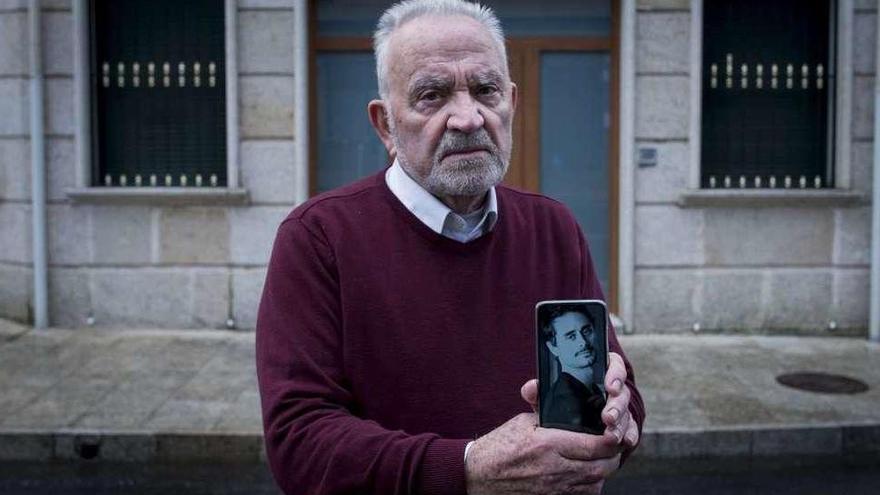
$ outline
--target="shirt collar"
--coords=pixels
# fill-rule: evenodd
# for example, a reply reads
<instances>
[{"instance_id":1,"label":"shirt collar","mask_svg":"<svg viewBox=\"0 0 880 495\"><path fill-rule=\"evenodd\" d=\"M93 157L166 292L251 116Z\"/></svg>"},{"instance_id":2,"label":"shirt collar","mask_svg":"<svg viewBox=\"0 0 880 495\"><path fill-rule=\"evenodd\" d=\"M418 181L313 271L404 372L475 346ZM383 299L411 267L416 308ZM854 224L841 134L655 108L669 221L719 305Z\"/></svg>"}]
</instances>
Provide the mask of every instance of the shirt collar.
<instances>
[{"instance_id":1,"label":"shirt collar","mask_svg":"<svg viewBox=\"0 0 880 495\"><path fill-rule=\"evenodd\" d=\"M396 159L386 172L385 177L388 187L401 203L423 223L437 233L456 238L444 231L444 225L456 223L457 222L446 222L450 215L459 216L441 201L426 190L406 173ZM483 209L482 217L475 230L478 234L470 238L478 237L481 233L490 232L497 222L498 206L495 187L489 189Z\"/></svg>"}]
</instances>

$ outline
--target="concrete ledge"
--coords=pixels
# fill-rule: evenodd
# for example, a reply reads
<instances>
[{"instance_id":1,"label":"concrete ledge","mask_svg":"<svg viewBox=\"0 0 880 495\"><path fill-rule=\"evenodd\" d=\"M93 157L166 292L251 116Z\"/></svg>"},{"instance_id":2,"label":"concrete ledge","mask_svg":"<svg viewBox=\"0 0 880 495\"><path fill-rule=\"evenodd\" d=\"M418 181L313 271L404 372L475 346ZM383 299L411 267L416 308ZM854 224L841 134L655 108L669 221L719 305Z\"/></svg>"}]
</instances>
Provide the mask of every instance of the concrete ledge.
<instances>
[{"instance_id":1,"label":"concrete ledge","mask_svg":"<svg viewBox=\"0 0 880 495\"><path fill-rule=\"evenodd\" d=\"M117 462L147 462L151 463L203 461L257 463L266 461L262 435L251 433L205 433L201 432L183 433L119 432L63 431L59 432L15 431L0 433L0 461L24 461L95 460Z\"/></svg>"},{"instance_id":2,"label":"concrete ledge","mask_svg":"<svg viewBox=\"0 0 880 495\"><path fill-rule=\"evenodd\" d=\"M700 189L698 190L688 190L680 194L678 202L679 207L813 207L851 207L868 203L868 198L862 193L844 190L824 189L814 190L778 189Z\"/></svg>"},{"instance_id":3,"label":"concrete ledge","mask_svg":"<svg viewBox=\"0 0 880 495\"><path fill-rule=\"evenodd\" d=\"M248 192L244 189L197 187L163 188L159 187L92 187L90 188L67 189L66 194L76 204L135 204L159 206L198 205L244 205L249 203Z\"/></svg>"},{"instance_id":4,"label":"concrete ledge","mask_svg":"<svg viewBox=\"0 0 880 495\"><path fill-rule=\"evenodd\" d=\"M666 461L704 461L714 465L720 461L743 465L757 461L768 462L817 458L880 458L880 424L853 425L756 427L743 426L719 429L651 431L645 432L640 446L627 465L661 465ZM252 432L229 433L187 432L104 432L67 430L56 432L22 431L0 432L0 461L45 461L87 459L128 462L132 461L153 463L210 461L215 462L266 462L262 434Z\"/></svg>"},{"instance_id":5,"label":"concrete ledge","mask_svg":"<svg viewBox=\"0 0 880 495\"><path fill-rule=\"evenodd\" d=\"M631 459L644 461L713 458L727 458L738 461L782 457L796 458L809 457L834 457L847 458L865 455L876 457L880 455L880 424L864 424L860 425L845 425L747 426L700 430L676 430L646 431L639 448Z\"/></svg>"}]
</instances>

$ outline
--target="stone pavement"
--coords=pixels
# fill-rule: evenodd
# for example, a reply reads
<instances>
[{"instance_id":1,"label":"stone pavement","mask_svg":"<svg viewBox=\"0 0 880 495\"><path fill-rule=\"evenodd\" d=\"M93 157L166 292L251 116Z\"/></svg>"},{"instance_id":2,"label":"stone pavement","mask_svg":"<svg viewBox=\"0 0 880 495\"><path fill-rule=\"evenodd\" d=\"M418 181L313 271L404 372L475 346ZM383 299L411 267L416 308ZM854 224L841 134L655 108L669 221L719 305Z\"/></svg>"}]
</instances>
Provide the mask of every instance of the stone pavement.
<instances>
[{"instance_id":1,"label":"stone pavement","mask_svg":"<svg viewBox=\"0 0 880 495\"><path fill-rule=\"evenodd\" d=\"M0 319L0 460L43 460L83 458L141 461L196 460L263 461L259 402L253 358L254 334L239 332L190 330L180 331L158 330L61 329L35 330ZM770 457L878 457L880 453L880 345L853 338L812 337L658 336L622 336L623 345L633 362L648 411L645 433L637 458L676 461L681 459L722 458L746 460ZM857 395L825 395L784 388L774 380L779 373L805 370L838 373L861 379L871 388Z\"/></svg>"}]
</instances>

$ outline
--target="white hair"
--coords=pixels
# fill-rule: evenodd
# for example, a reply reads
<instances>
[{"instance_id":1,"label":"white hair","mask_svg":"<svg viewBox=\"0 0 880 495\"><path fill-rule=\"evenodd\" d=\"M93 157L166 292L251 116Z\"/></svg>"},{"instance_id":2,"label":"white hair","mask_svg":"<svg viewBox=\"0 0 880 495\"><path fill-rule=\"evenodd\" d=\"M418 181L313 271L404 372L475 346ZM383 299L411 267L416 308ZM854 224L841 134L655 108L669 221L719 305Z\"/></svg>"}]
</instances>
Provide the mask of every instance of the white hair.
<instances>
[{"instance_id":1,"label":"white hair","mask_svg":"<svg viewBox=\"0 0 880 495\"><path fill-rule=\"evenodd\" d=\"M404 0L392 6L385 11L379 21L373 39L379 93L382 98L387 98L388 94L387 74L388 74L387 59L388 45L393 32L407 22L425 15L442 15L449 16L460 15L472 18L479 22L489 31L504 62L503 69L507 73L507 60L504 35L500 22L491 8L477 3L473 3L463 0Z\"/></svg>"}]
</instances>

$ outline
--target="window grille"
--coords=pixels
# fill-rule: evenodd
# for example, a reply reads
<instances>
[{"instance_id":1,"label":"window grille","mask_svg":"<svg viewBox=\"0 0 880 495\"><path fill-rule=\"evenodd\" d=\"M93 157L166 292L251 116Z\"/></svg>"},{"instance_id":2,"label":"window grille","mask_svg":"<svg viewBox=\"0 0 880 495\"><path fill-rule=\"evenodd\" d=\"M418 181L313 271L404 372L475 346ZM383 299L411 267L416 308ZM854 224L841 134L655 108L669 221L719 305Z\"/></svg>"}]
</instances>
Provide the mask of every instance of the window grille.
<instances>
[{"instance_id":1,"label":"window grille","mask_svg":"<svg viewBox=\"0 0 880 495\"><path fill-rule=\"evenodd\" d=\"M702 102L701 188L772 188L807 189L833 187L833 160L835 69L834 63L835 5L834 0L711 0L704 3Z\"/></svg>"},{"instance_id":2,"label":"window grille","mask_svg":"<svg viewBox=\"0 0 880 495\"><path fill-rule=\"evenodd\" d=\"M226 187L226 164L224 0L144 0L114 1L91 0L90 5L93 150L92 185L119 187Z\"/></svg>"}]
</instances>

